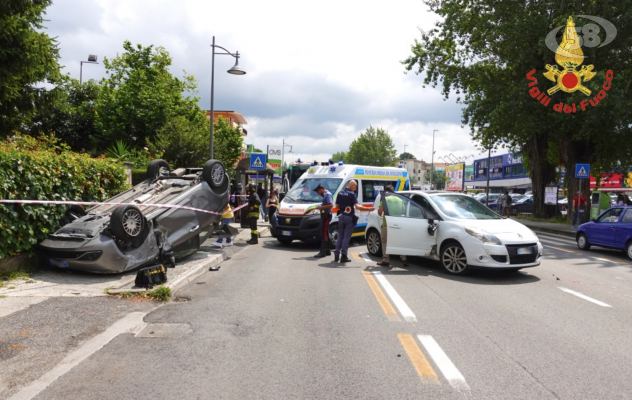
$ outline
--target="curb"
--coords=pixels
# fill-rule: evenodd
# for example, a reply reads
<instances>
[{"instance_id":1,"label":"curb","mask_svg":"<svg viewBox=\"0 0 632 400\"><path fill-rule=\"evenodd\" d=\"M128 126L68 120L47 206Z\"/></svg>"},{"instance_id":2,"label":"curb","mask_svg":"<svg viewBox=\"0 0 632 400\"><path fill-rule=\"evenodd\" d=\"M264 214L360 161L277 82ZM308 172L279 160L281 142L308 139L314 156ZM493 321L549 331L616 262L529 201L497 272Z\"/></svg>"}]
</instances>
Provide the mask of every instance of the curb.
<instances>
[{"instance_id":1,"label":"curb","mask_svg":"<svg viewBox=\"0 0 632 400\"><path fill-rule=\"evenodd\" d=\"M574 232L569 232L557 230L556 229L546 228L536 227L530 226L529 228L535 231L539 232L555 234L568 237L575 239L576 233Z\"/></svg>"}]
</instances>

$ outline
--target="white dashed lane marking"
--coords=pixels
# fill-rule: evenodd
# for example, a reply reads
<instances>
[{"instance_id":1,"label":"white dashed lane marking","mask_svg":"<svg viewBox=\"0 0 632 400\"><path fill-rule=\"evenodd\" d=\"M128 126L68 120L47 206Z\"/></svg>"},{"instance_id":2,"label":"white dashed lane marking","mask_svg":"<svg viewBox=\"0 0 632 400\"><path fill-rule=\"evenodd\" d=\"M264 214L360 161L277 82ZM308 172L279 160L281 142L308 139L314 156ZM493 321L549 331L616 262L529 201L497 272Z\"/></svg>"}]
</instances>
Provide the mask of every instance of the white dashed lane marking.
<instances>
[{"instance_id":1,"label":"white dashed lane marking","mask_svg":"<svg viewBox=\"0 0 632 400\"><path fill-rule=\"evenodd\" d=\"M586 300L603 307L611 307L610 305L580 293L563 287L559 287L559 289L565 292Z\"/></svg>"},{"instance_id":2,"label":"white dashed lane marking","mask_svg":"<svg viewBox=\"0 0 632 400\"><path fill-rule=\"evenodd\" d=\"M441 372L452 387L458 390L470 390L469 386L466 382L463 376L439 345L431 335L418 335L419 340Z\"/></svg>"},{"instance_id":3,"label":"white dashed lane marking","mask_svg":"<svg viewBox=\"0 0 632 400\"><path fill-rule=\"evenodd\" d=\"M384 289L390 298L406 321L411 322L417 322L416 316L397 292L380 271L372 271L372 273Z\"/></svg>"}]
</instances>

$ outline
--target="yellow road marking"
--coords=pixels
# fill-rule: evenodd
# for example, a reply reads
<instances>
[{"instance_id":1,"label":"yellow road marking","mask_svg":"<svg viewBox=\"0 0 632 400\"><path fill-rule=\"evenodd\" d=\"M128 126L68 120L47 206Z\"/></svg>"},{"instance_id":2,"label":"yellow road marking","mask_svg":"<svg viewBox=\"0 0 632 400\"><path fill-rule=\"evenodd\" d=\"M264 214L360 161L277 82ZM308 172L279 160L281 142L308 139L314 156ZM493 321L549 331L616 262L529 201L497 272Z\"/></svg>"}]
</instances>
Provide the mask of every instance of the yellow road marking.
<instances>
[{"instance_id":1,"label":"yellow road marking","mask_svg":"<svg viewBox=\"0 0 632 400\"><path fill-rule=\"evenodd\" d=\"M353 252L352 250L351 254L353 258L357 260L361 260L361 258L357 252Z\"/></svg>"},{"instance_id":2,"label":"yellow road marking","mask_svg":"<svg viewBox=\"0 0 632 400\"><path fill-rule=\"evenodd\" d=\"M371 273L367 271L362 271L363 274L374 294L378 302L386 315L388 320L397 322L401 321L400 317L396 312L394 308L383 292L375 279Z\"/></svg>"},{"instance_id":3,"label":"yellow road marking","mask_svg":"<svg viewBox=\"0 0 632 400\"><path fill-rule=\"evenodd\" d=\"M425 357L412 335L410 334L399 333L398 337L416 371L424 384L441 385L434 370Z\"/></svg>"}]
</instances>

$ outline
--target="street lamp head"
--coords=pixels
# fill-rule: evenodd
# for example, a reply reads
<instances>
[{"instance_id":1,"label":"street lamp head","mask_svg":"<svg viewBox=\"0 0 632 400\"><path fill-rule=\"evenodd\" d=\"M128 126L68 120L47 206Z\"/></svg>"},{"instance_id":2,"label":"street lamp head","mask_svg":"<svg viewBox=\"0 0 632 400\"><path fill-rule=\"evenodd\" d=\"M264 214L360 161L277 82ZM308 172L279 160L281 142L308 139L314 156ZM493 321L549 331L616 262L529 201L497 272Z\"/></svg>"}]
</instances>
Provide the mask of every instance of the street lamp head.
<instances>
[{"instance_id":1,"label":"street lamp head","mask_svg":"<svg viewBox=\"0 0 632 400\"><path fill-rule=\"evenodd\" d=\"M240 53L237 52L236 62L234 66L230 69L227 72L231 74L238 75L245 75L246 73L238 64L239 55L238 54Z\"/></svg>"},{"instance_id":2,"label":"street lamp head","mask_svg":"<svg viewBox=\"0 0 632 400\"><path fill-rule=\"evenodd\" d=\"M97 62L97 60L98 56L93 54L90 54L88 57L88 62Z\"/></svg>"}]
</instances>

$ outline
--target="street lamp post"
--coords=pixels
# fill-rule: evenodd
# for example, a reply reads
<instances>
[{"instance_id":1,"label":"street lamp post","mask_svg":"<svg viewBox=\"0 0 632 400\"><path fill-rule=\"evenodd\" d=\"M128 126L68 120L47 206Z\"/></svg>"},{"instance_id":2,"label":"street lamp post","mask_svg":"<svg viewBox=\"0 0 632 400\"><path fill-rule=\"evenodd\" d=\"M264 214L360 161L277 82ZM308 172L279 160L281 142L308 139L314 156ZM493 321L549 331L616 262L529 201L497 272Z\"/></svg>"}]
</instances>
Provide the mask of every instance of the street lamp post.
<instances>
[{"instance_id":1,"label":"street lamp post","mask_svg":"<svg viewBox=\"0 0 632 400\"><path fill-rule=\"evenodd\" d=\"M435 154L434 147L434 142L435 132L439 131L437 130L433 130L432 152L431 161L431 174L430 183L431 189L432 189L434 174L434 152Z\"/></svg>"},{"instance_id":2,"label":"street lamp post","mask_svg":"<svg viewBox=\"0 0 632 400\"><path fill-rule=\"evenodd\" d=\"M289 153L292 153L292 147L290 144L286 144L283 138L282 156L282 161L281 170L282 174L281 174L283 177L284 167L284 156L285 148L286 146L290 147L290 149Z\"/></svg>"},{"instance_id":3,"label":"street lamp post","mask_svg":"<svg viewBox=\"0 0 632 400\"><path fill-rule=\"evenodd\" d=\"M214 125L214 59L215 55L229 55L235 58L236 62L234 66L227 71L229 73L235 75L244 75L247 73L238 65L239 55L239 51L234 54L224 48L220 46L215 44L215 36L213 36L212 49L212 59L211 82L210 112L210 159L213 159L213 147ZM215 47L222 49L226 52L216 52Z\"/></svg>"},{"instance_id":4,"label":"street lamp post","mask_svg":"<svg viewBox=\"0 0 632 400\"><path fill-rule=\"evenodd\" d=\"M82 67L84 63L87 63L98 64L97 60L98 56L96 55L90 54L88 57L88 61L80 61L80 85L82 82Z\"/></svg>"}]
</instances>

